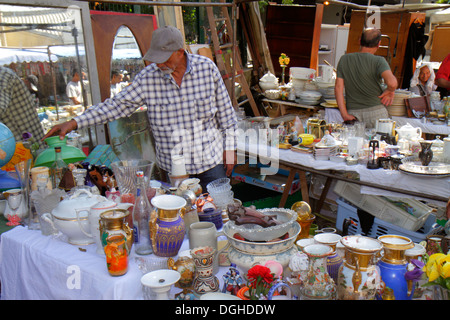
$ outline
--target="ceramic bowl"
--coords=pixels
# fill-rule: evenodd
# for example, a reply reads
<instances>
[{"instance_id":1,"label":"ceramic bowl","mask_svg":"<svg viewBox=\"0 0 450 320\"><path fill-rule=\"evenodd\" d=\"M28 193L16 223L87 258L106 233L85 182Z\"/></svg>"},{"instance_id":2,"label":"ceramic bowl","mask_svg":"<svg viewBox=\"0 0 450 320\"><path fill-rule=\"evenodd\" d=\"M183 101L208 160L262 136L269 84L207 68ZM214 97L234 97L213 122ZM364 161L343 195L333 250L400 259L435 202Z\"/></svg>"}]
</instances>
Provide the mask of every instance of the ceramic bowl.
<instances>
[{"instance_id":1,"label":"ceramic bowl","mask_svg":"<svg viewBox=\"0 0 450 320\"><path fill-rule=\"evenodd\" d=\"M271 89L273 90L266 90L264 93L265 96L269 99L275 100L279 99L281 95L281 91L279 90Z\"/></svg>"},{"instance_id":2,"label":"ceramic bowl","mask_svg":"<svg viewBox=\"0 0 450 320\"><path fill-rule=\"evenodd\" d=\"M225 235L226 235L231 246L241 252L259 255L271 255L279 253L287 250L292 247L301 229L300 225L296 221L288 228L289 237L283 240L272 242L254 242L236 239L232 236L237 232L229 226L231 226L230 222L225 223L223 230ZM267 259L270 260L275 260L273 259Z\"/></svg>"},{"instance_id":3,"label":"ceramic bowl","mask_svg":"<svg viewBox=\"0 0 450 320\"><path fill-rule=\"evenodd\" d=\"M283 236L289 231L291 227L296 221L297 217L297 213L293 210L281 208L271 208L267 209L262 209L257 211L261 213L267 215L275 215L277 221L281 222L281 224L274 226L265 228L256 224L252 224L236 225L234 221L231 221L226 224L228 224L227 229L231 231L229 233L232 235L238 233L244 238L250 241L270 241L274 239L279 238Z\"/></svg>"},{"instance_id":4,"label":"ceramic bowl","mask_svg":"<svg viewBox=\"0 0 450 320\"><path fill-rule=\"evenodd\" d=\"M222 210L218 210L213 208L207 208L200 212L198 213L199 221L204 221L211 222L215 225L217 230L221 229L223 225L222 214Z\"/></svg>"},{"instance_id":5,"label":"ceramic bowl","mask_svg":"<svg viewBox=\"0 0 450 320\"><path fill-rule=\"evenodd\" d=\"M260 80L259 85L264 92L268 90L277 89L278 87L278 82L272 81L261 81Z\"/></svg>"},{"instance_id":6,"label":"ceramic bowl","mask_svg":"<svg viewBox=\"0 0 450 320\"><path fill-rule=\"evenodd\" d=\"M231 247L228 253L228 255L230 262L235 264L243 273L247 273L249 269L256 265L263 265L270 261L275 261L281 264L283 269L287 269L291 257L299 251L295 245L290 247L283 251L276 252L269 254L253 254L240 251L235 248Z\"/></svg>"}]
</instances>

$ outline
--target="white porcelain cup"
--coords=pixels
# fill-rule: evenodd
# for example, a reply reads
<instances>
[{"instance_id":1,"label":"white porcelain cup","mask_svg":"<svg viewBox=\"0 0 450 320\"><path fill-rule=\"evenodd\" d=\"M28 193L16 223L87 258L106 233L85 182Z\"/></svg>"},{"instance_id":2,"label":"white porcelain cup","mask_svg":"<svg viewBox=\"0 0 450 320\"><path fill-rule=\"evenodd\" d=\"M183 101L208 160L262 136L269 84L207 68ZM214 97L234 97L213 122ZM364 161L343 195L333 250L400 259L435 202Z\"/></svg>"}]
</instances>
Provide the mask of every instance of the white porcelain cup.
<instances>
[{"instance_id":1,"label":"white porcelain cup","mask_svg":"<svg viewBox=\"0 0 450 320\"><path fill-rule=\"evenodd\" d=\"M185 161L184 156L180 155L175 155L177 156L172 156L172 162L171 175L174 176L181 176L186 175Z\"/></svg>"},{"instance_id":2,"label":"white porcelain cup","mask_svg":"<svg viewBox=\"0 0 450 320\"><path fill-rule=\"evenodd\" d=\"M218 242L217 238L222 235L223 235L223 231L218 232L216 228L214 223L210 222L203 221L199 222L191 223L189 230L189 248L192 249L199 247L205 246L209 246L217 250L216 251L213 263L213 271L215 275L219 269L218 250Z\"/></svg>"},{"instance_id":3,"label":"white porcelain cup","mask_svg":"<svg viewBox=\"0 0 450 320\"><path fill-rule=\"evenodd\" d=\"M444 158L446 162L450 162L450 137L447 137L443 139L444 143L443 154L444 154Z\"/></svg>"},{"instance_id":4,"label":"white porcelain cup","mask_svg":"<svg viewBox=\"0 0 450 320\"><path fill-rule=\"evenodd\" d=\"M326 83L332 82L333 78L333 67L326 65L319 65L319 74L323 82L328 82Z\"/></svg>"}]
</instances>

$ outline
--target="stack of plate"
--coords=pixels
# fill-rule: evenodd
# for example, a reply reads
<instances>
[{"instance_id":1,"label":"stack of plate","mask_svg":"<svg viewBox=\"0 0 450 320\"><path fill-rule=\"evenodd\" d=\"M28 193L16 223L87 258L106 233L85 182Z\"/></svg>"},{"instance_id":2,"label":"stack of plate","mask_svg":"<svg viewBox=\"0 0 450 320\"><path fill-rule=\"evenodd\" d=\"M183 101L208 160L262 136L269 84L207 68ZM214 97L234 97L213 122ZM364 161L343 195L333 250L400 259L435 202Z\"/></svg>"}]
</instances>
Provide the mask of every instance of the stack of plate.
<instances>
[{"instance_id":1,"label":"stack of plate","mask_svg":"<svg viewBox=\"0 0 450 320\"><path fill-rule=\"evenodd\" d=\"M390 116L405 116L406 114L406 106L404 100L410 97L410 93L408 91L402 90L396 90L394 97L393 103L389 106L387 108L388 112Z\"/></svg>"},{"instance_id":2,"label":"stack of plate","mask_svg":"<svg viewBox=\"0 0 450 320\"><path fill-rule=\"evenodd\" d=\"M308 68L298 67L293 67L289 68L291 88L294 89L294 93L295 91L297 97L299 97L299 93L305 90L310 90L306 88L305 88L311 81L315 76L316 70Z\"/></svg>"},{"instance_id":3,"label":"stack of plate","mask_svg":"<svg viewBox=\"0 0 450 320\"><path fill-rule=\"evenodd\" d=\"M338 108L338 105L336 99L325 99L325 102L321 103L321 107L322 106L326 108Z\"/></svg>"},{"instance_id":4,"label":"stack of plate","mask_svg":"<svg viewBox=\"0 0 450 320\"><path fill-rule=\"evenodd\" d=\"M307 80L293 78L292 77L290 81L291 83L291 87L294 91L295 93L299 93L303 91L304 91L305 84L309 81Z\"/></svg>"},{"instance_id":5,"label":"stack of plate","mask_svg":"<svg viewBox=\"0 0 450 320\"><path fill-rule=\"evenodd\" d=\"M334 82L328 83L330 82L326 82L316 81L315 83L319 91L323 96L326 99L335 99L335 94L334 92L335 84Z\"/></svg>"},{"instance_id":6,"label":"stack of plate","mask_svg":"<svg viewBox=\"0 0 450 320\"><path fill-rule=\"evenodd\" d=\"M302 104L311 105L317 105L319 102L322 96L322 95L320 92L316 91L305 91L301 92L297 95L300 97L300 101L298 101Z\"/></svg>"},{"instance_id":7,"label":"stack of plate","mask_svg":"<svg viewBox=\"0 0 450 320\"><path fill-rule=\"evenodd\" d=\"M337 154L338 152L338 146L326 146L320 147L316 145L315 147L314 145L313 155L316 161L317 160L323 160L328 161L330 158L330 156L333 156Z\"/></svg>"}]
</instances>

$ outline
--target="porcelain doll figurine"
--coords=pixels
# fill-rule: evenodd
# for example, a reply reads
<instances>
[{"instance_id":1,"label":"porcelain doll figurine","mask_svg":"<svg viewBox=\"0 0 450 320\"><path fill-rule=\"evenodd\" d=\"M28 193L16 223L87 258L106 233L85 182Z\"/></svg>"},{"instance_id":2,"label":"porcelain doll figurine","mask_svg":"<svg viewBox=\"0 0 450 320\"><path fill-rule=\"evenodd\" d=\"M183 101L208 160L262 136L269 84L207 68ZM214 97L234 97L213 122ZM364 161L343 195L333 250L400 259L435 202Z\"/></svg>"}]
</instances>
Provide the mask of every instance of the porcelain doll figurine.
<instances>
[{"instance_id":1,"label":"porcelain doll figurine","mask_svg":"<svg viewBox=\"0 0 450 320\"><path fill-rule=\"evenodd\" d=\"M228 272L224 275L223 274L224 284L222 289L222 293L226 293L229 292L233 295L237 295L237 292L244 286L244 282L241 276L234 263L232 263L230 267Z\"/></svg>"}]
</instances>

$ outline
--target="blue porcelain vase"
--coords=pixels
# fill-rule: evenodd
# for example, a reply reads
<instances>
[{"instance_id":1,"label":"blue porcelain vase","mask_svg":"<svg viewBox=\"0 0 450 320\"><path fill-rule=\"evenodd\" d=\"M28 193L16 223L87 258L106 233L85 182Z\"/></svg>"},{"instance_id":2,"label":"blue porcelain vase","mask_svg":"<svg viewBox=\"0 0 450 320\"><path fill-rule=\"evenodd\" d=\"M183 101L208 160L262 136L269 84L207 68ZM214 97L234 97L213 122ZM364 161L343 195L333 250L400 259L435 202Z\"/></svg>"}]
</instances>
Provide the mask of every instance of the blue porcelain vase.
<instances>
[{"instance_id":1,"label":"blue porcelain vase","mask_svg":"<svg viewBox=\"0 0 450 320\"><path fill-rule=\"evenodd\" d=\"M318 243L330 246L333 250L333 254L327 257L327 271L336 284L337 283L338 277L339 269L343 262L343 258L338 254L336 248L338 242L343 238L339 235L334 233L319 233L314 236L314 240Z\"/></svg>"},{"instance_id":2,"label":"blue porcelain vase","mask_svg":"<svg viewBox=\"0 0 450 320\"><path fill-rule=\"evenodd\" d=\"M387 288L393 289L395 300L411 300L414 293L414 285L411 292L408 296L408 286L407 281L405 278L405 274L407 270L407 260L405 256L405 251L414 247L414 243L407 237L395 235L384 235L377 238L383 243L384 255L378 263L380 270L381 278Z\"/></svg>"},{"instance_id":3,"label":"blue porcelain vase","mask_svg":"<svg viewBox=\"0 0 450 320\"><path fill-rule=\"evenodd\" d=\"M412 300L413 292L408 296L408 287L407 282L405 278L405 274L407 270L407 263L401 265L388 263L382 260L378 262L380 270L381 277L387 287L392 289L394 293L395 300Z\"/></svg>"},{"instance_id":4,"label":"blue porcelain vase","mask_svg":"<svg viewBox=\"0 0 450 320\"><path fill-rule=\"evenodd\" d=\"M161 257L171 257L176 256L183 242L185 234L185 224L182 216L184 213L184 208L186 204L186 200L184 198L174 195L161 195L152 198L151 203L155 209L153 212L149 223L150 227L150 234L154 254Z\"/></svg>"}]
</instances>

